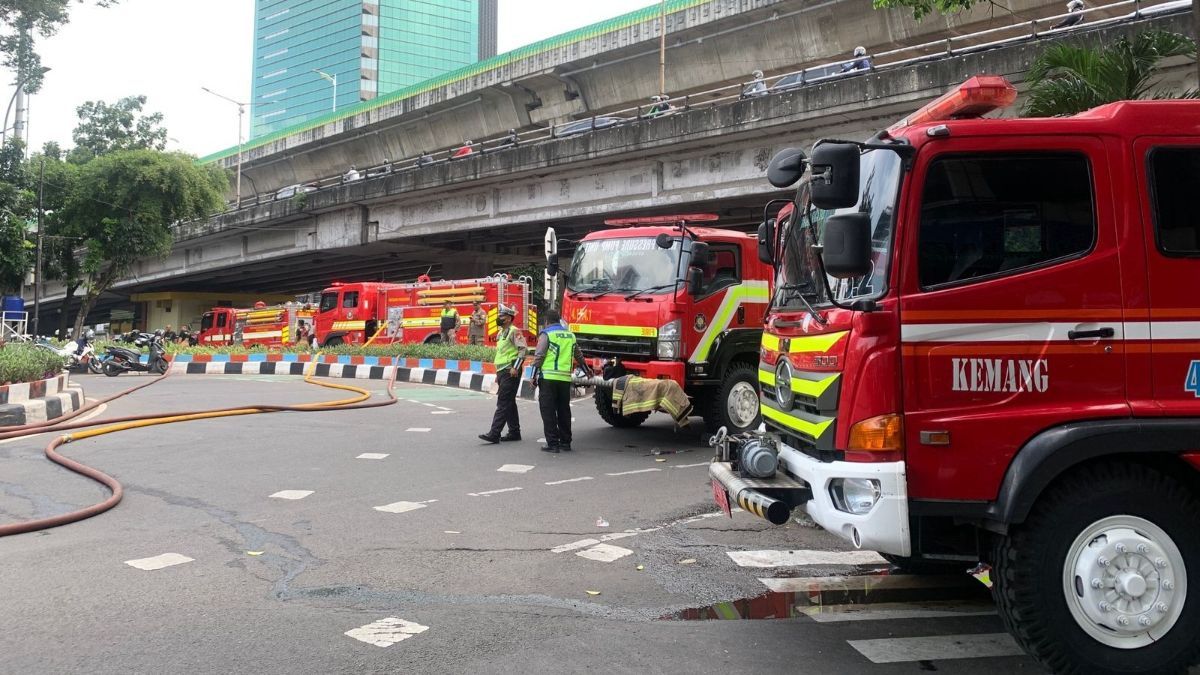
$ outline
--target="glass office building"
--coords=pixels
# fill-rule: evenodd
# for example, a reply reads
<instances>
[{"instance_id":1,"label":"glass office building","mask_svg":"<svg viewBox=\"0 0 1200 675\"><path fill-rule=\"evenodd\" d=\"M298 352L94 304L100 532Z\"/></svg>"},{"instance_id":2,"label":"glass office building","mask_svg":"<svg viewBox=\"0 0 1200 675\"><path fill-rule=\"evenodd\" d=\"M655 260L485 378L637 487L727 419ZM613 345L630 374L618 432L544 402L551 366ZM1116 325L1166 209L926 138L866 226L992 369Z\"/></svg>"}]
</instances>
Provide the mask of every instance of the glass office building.
<instances>
[{"instance_id":1,"label":"glass office building","mask_svg":"<svg viewBox=\"0 0 1200 675\"><path fill-rule=\"evenodd\" d=\"M496 45L497 0L256 0L254 61L251 112L251 137L261 136L422 81L495 55Z\"/></svg>"}]
</instances>

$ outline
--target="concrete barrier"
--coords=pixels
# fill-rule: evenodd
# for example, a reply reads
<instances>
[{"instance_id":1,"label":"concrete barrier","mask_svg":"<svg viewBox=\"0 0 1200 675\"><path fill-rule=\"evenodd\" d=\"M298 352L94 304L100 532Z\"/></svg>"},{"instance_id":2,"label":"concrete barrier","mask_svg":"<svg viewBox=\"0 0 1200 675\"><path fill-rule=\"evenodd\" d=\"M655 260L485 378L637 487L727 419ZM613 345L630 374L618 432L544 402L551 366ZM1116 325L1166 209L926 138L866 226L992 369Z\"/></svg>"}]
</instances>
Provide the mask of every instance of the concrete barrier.
<instances>
[{"instance_id":1,"label":"concrete barrier","mask_svg":"<svg viewBox=\"0 0 1200 675\"><path fill-rule=\"evenodd\" d=\"M82 386L71 383L67 372L55 377L38 381L0 386L0 428L36 423L58 418L81 408L86 400Z\"/></svg>"}]
</instances>

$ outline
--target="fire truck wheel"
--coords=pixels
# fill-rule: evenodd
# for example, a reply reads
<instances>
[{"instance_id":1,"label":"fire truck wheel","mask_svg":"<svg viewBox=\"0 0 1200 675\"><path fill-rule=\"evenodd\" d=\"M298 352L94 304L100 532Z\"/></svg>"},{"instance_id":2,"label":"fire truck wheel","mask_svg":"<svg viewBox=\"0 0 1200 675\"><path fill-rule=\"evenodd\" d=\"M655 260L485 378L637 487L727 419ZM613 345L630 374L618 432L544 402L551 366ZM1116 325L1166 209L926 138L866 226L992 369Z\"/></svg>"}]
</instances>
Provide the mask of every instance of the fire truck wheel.
<instances>
[{"instance_id":1,"label":"fire truck wheel","mask_svg":"<svg viewBox=\"0 0 1200 675\"><path fill-rule=\"evenodd\" d=\"M602 419L611 426L618 428L631 428L638 427L648 419L651 413L647 412L626 416L621 415L614 410L611 391L602 387L597 387L594 396L596 408Z\"/></svg>"},{"instance_id":2,"label":"fire truck wheel","mask_svg":"<svg viewBox=\"0 0 1200 675\"><path fill-rule=\"evenodd\" d=\"M327 340L324 346L327 347L333 347L340 346L345 343L341 337L334 337Z\"/></svg>"},{"instance_id":3,"label":"fire truck wheel","mask_svg":"<svg viewBox=\"0 0 1200 675\"><path fill-rule=\"evenodd\" d=\"M1200 583L1188 584L1187 571L1200 569L1200 501L1186 485L1159 471L1141 464L1116 463L1091 466L1049 487L1024 525L1016 526L998 543L995 554L995 596L1005 625L1021 645L1051 671L1063 673L1183 673L1200 658Z\"/></svg>"},{"instance_id":4,"label":"fire truck wheel","mask_svg":"<svg viewBox=\"0 0 1200 675\"><path fill-rule=\"evenodd\" d=\"M747 364L738 362L731 364L724 376L720 385L704 403L703 417L709 431L713 433L725 426L730 434L738 434L755 428L759 425L761 418L755 368Z\"/></svg>"}]
</instances>

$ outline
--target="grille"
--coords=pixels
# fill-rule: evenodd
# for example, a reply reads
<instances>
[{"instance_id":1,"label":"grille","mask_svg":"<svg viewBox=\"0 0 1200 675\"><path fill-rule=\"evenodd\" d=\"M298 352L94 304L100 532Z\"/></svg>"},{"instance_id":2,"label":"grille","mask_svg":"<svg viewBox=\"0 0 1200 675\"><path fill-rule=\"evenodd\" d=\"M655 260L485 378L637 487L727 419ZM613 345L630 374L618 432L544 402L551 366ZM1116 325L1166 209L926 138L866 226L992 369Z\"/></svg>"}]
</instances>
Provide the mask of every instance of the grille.
<instances>
[{"instance_id":1,"label":"grille","mask_svg":"<svg viewBox=\"0 0 1200 675\"><path fill-rule=\"evenodd\" d=\"M600 336L577 334L577 338L580 349L588 357L616 357L642 359L649 359L653 357L656 351L656 343L654 338L607 336Z\"/></svg>"}]
</instances>

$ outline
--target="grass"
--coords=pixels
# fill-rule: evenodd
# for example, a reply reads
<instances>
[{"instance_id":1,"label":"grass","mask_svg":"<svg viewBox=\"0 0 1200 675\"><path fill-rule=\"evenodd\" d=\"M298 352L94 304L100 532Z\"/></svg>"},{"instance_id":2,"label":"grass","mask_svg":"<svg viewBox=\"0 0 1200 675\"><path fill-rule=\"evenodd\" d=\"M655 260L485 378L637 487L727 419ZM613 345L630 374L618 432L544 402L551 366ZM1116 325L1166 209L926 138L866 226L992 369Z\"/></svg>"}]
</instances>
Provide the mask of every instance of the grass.
<instances>
[{"instance_id":1,"label":"grass","mask_svg":"<svg viewBox=\"0 0 1200 675\"><path fill-rule=\"evenodd\" d=\"M0 385L35 381L54 377L62 371L64 359L51 351L23 343L7 343L0 347Z\"/></svg>"}]
</instances>

